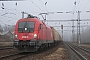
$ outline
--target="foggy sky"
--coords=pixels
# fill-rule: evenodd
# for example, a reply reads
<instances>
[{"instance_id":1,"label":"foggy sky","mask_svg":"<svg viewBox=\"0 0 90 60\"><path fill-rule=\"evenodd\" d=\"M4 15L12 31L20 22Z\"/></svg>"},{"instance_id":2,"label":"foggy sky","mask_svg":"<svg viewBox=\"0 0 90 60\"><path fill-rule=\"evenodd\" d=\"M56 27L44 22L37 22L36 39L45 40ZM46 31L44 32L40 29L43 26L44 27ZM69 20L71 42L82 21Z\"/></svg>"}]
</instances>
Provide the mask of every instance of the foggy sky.
<instances>
[{"instance_id":1,"label":"foggy sky","mask_svg":"<svg viewBox=\"0 0 90 60\"><path fill-rule=\"evenodd\" d=\"M76 5L74 4L75 0L33 0L29 1L31 0L27 0L25 1L0 1L0 7L1 7L2 7L2 2L4 4L4 8L7 8L5 9L4 10L3 12L1 8L0 8L0 14L0 15L5 13L6 12L12 12L16 14L18 14L14 17L16 18L20 18L17 16L19 15L21 17L20 15L22 11L28 12L29 13L33 15L35 15L41 18L43 17L37 15L40 13L45 12L64 12L75 11L79 11L77 10L82 11L82 13L81 14L81 19L87 18L88 20L90 18L90 16L89 18L90 13L87 13L83 12L84 11L90 10L89 6L90 8L90 3L89 5L90 1L88 0L83 1L85 0L83 0L79 1L81 0L76 0ZM72 15L74 14L70 13L66 14L67 13L63 13L59 14L55 13L53 14L49 14L47 17L47 19L77 19L77 14L76 12L72 18ZM17 6L14 4L17 2ZM45 3L45 2L47 2L46 6ZM8 16L10 15L9 13ZM11 17L13 17L12 15Z\"/></svg>"}]
</instances>

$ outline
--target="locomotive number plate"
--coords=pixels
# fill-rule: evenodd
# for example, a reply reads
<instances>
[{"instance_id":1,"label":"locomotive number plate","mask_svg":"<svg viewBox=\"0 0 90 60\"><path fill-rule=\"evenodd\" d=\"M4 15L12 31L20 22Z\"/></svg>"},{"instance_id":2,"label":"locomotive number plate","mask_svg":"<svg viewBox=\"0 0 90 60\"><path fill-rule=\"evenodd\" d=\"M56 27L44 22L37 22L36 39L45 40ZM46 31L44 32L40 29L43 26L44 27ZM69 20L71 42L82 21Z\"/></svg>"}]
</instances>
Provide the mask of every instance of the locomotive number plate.
<instances>
[{"instance_id":1,"label":"locomotive number plate","mask_svg":"<svg viewBox=\"0 0 90 60\"><path fill-rule=\"evenodd\" d=\"M22 36L22 38L28 38L28 36Z\"/></svg>"}]
</instances>

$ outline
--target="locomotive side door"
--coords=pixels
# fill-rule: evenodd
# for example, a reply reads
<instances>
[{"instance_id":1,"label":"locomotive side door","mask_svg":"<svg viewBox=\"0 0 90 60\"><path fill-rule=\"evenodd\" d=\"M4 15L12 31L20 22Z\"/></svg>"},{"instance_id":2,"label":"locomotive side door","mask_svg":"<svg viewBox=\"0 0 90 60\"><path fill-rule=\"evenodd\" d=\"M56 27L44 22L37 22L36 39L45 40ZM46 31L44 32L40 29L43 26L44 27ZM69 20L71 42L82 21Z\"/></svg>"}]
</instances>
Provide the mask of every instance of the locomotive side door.
<instances>
[{"instance_id":1,"label":"locomotive side door","mask_svg":"<svg viewBox=\"0 0 90 60\"><path fill-rule=\"evenodd\" d=\"M43 40L43 30L42 26L43 28L42 24L40 24L38 30L38 38L39 40Z\"/></svg>"}]
</instances>

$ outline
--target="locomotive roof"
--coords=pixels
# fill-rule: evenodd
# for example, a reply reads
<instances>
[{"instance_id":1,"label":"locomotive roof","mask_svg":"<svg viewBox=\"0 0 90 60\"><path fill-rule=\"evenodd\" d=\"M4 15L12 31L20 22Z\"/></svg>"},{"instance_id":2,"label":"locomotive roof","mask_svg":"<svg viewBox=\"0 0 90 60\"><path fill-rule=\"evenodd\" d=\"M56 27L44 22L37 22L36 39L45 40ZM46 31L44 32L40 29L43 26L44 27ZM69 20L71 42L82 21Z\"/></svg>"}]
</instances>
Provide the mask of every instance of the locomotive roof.
<instances>
[{"instance_id":1,"label":"locomotive roof","mask_svg":"<svg viewBox=\"0 0 90 60\"><path fill-rule=\"evenodd\" d=\"M30 21L35 21L45 25L46 27L51 28L50 26L49 26L39 19L35 18L21 18L23 19L19 19L18 22Z\"/></svg>"},{"instance_id":2,"label":"locomotive roof","mask_svg":"<svg viewBox=\"0 0 90 60\"><path fill-rule=\"evenodd\" d=\"M19 19L18 22L27 21L33 21L42 22L38 19L36 18L21 18L23 19Z\"/></svg>"}]
</instances>

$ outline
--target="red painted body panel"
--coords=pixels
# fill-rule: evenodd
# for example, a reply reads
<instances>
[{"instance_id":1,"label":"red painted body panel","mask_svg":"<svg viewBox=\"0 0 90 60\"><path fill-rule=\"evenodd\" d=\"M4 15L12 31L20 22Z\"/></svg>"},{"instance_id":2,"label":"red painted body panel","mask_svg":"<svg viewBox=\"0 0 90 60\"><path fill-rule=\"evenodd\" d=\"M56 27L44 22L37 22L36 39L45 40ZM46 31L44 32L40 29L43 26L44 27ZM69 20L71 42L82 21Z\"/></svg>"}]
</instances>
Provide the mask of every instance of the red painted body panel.
<instances>
[{"instance_id":1,"label":"red painted body panel","mask_svg":"<svg viewBox=\"0 0 90 60\"><path fill-rule=\"evenodd\" d=\"M36 35L37 33L37 37L36 40L53 40L52 29L48 26L46 25L41 21L35 18L26 18L18 20L15 27L15 32L13 33L18 35L18 40L28 40L35 39L33 38L35 33ZM24 32L21 33L21 31L19 34L18 29L18 23L21 22L26 22L24 21L31 22L29 21L34 22L35 22L34 32L30 33L31 32L24 33L26 32L22 33ZM41 25L42 25L40 30L38 30L38 29L41 23Z\"/></svg>"}]
</instances>

